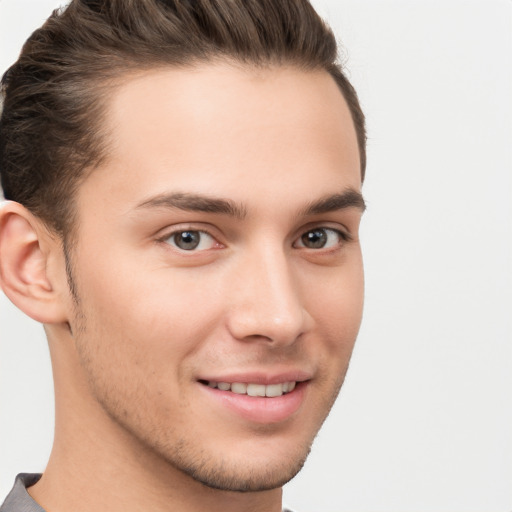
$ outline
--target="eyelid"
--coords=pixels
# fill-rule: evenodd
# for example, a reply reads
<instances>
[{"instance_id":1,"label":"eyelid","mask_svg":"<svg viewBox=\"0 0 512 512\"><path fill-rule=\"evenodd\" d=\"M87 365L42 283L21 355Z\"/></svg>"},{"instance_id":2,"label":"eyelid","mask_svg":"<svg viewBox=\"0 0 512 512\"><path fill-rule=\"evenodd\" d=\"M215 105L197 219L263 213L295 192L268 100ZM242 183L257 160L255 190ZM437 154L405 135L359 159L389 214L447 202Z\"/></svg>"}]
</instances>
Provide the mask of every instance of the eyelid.
<instances>
[{"instance_id":1,"label":"eyelid","mask_svg":"<svg viewBox=\"0 0 512 512\"><path fill-rule=\"evenodd\" d=\"M156 238L156 242L163 244L180 253L199 253L214 249L224 247L223 243L219 241L219 237L212 233L213 229L209 230L204 228L204 223L201 227L192 223L184 223L165 228L159 232L163 234L157 234ZM174 235L188 231L200 233L209 237L214 241L214 245L212 248L195 250L188 250L182 249L168 242Z\"/></svg>"},{"instance_id":2,"label":"eyelid","mask_svg":"<svg viewBox=\"0 0 512 512\"><path fill-rule=\"evenodd\" d=\"M337 246L338 248L343 245L343 243L349 242L354 239L352 235L347 228L340 228L339 225L335 227L331 225L319 224L315 225L309 226L305 229L303 228L298 236L294 241L293 246L297 247L298 242L303 244L298 246L298 248L314 251L320 251L324 250L331 251L336 249L332 247L324 248L311 248L304 246L301 239L304 235L310 232L317 230L323 230L333 232L337 234L340 237L341 241Z\"/></svg>"}]
</instances>

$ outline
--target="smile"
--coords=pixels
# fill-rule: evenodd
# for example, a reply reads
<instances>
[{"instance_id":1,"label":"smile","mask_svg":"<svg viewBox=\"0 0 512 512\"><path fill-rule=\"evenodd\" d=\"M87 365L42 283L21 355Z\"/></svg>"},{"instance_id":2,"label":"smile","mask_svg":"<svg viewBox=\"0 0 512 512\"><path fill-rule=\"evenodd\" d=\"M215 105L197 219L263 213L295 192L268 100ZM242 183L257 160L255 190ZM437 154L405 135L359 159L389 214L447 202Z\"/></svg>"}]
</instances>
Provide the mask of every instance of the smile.
<instances>
[{"instance_id":1,"label":"smile","mask_svg":"<svg viewBox=\"0 0 512 512\"><path fill-rule=\"evenodd\" d=\"M298 371L288 371L278 376L274 374L250 373L227 376L212 376L208 378L198 379L201 386L202 396L207 398L207 407L214 407L215 412L225 411L229 414L251 423L266 424L276 424L290 419L295 416L311 392L310 387L311 377L309 373Z\"/></svg>"},{"instance_id":2,"label":"smile","mask_svg":"<svg viewBox=\"0 0 512 512\"><path fill-rule=\"evenodd\" d=\"M202 382L209 387L218 389L222 391L230 391L233 393L241 395L247 395L253 397L278 397L288 393L294 390L296 385L296 381L291 381L280 383L272 384L242 383L238 382L230 383L226 382L204 381Z\"/></svg>"}]
</instances>

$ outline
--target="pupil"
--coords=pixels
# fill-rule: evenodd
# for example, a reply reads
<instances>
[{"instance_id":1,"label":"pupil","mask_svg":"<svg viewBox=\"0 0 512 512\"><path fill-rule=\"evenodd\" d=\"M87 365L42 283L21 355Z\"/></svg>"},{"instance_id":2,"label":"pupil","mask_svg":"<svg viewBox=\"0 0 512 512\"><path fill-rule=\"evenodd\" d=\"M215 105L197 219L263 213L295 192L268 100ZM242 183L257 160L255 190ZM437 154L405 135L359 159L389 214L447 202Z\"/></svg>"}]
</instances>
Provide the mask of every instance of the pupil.
<instances>
[{"instance_id":1,"label":"pupil","mask_svg":"<svg viewBox=\"0 0 512 512\"><path fill-rule=\"evenodd\" d=\"M302 238L304 245L310 248L320 248L324 247L327 241L327 236L324 230L315 230L304 234Z\"/></svg>"},{"instance_id":2,"label":"pupil","mask_svg":"<svg viewBox=\"0 0 512 512\"><path fill-rule=\"evenodd\" d=\"M196 248L199 244L200 240L200 236L198 232L194 231L184 231L186 232L177 233L174 238L176 245L180 248L186 250L191 250Z\"/></svg>"}]
</instances>

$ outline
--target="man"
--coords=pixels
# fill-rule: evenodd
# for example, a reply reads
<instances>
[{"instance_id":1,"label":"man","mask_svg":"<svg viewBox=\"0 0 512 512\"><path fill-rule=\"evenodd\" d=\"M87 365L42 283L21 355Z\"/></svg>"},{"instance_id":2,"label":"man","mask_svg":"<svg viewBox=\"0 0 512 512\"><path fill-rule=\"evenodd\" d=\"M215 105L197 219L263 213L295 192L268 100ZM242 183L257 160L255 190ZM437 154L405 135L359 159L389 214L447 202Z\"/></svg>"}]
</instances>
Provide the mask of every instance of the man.
<instances>
[{"instance_id":1,"label":"man","mask_svg":"<svg viewBox=\"0 0 512 512\"><path fill-rule=\"evenodd\" d=\"M5 199L0 215L0 283L12 303L45 326L53 365L56 401L55 442L45 474L20 476L0 511L140 511L281 511L281 487L298 472L342 385L361 319L364 277L357 229L365 205L360 191L365 167L365 121L355 93L337 65L335 38L305 0L198 1L118 0L74 1L64 11L55 13L26 43L19 59L3 78L4 103L0 127L0 168Z\"/></svg>"}]
</instances>

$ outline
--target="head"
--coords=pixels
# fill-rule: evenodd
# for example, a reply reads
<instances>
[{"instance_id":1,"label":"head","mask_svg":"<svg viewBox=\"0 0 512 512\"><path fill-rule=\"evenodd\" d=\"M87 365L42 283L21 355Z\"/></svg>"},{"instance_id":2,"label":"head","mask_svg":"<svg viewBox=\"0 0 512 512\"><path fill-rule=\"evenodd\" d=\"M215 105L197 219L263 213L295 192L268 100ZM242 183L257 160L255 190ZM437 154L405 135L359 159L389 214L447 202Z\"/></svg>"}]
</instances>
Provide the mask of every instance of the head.
<instances>
[{"instance_id":1,"label":"head","mask_svg":"<svg viewBox=\"0 0 512 512\"><path fill-rule=\"evenodd\" d=\"M128 76L160 68L192 68L207 63L226 61L258 68L288 66L304 70L323 70L331 75L347 102L357 133L362 180L366 164L364 118L355 92L339 65L336 41L331 31L318 16L307 0L286 0L278 4L271 0L242 2L178 1L74 1L63 11L57 11L27 40L18 60L5 74L2 81L3 107L0 128L0 159L1 181L5 199L20 202L62 237L69 236L73 226L75 191L79 184L108 154L108 138L104 132L105 105Z\"/></svg>"},{"instance_id":2,"label":"head","mask_svg":"<svg viewBox=\"0 0 512 512\"><path fill-rule=\"evenodd\" d=\"M333 404L344 378L361 319L363 283L358 227L364 205L360 192L365 166L365 122L354 90L340 68L334 36L305 0L211 1L115 0L107 1L74 1L64 10L56 13L25 43L21 56L3 77L4 104L0 125L0 168L5 198L11 201L0 216L0 276L5 293L26 312L46 325L60 402L77 404L74 412L64 411L62 417L80 416L81 424L142 457L212 488L236 491L256 491L279 487L301 468L315 435Z\"/></svg>"}]
</instances>

